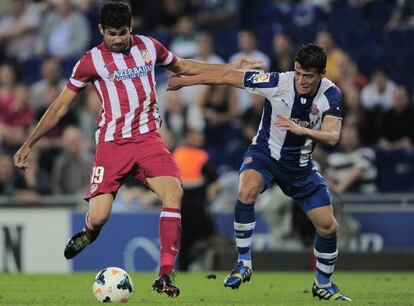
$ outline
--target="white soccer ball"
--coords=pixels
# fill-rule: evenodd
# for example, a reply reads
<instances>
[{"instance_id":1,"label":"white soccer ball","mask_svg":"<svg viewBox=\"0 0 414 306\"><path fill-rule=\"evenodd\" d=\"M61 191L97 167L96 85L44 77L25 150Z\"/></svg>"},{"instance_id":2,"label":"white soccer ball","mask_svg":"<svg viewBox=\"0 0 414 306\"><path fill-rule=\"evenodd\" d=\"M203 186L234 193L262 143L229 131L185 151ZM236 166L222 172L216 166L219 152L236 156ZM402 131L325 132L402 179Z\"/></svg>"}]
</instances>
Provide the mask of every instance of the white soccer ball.
<instances>
[{"instance_id":1,"label":"white soccer ball","mask_svg":"<svg viewBox=\"0 0 414 306\"><path fill-rule=\"evenodd\" d=\"M127 302L131 295L133 290L133 283L131 278L126 271L120 268L116 267L109 267L99 271L94 280L93 285L93 292L98 301L103 302L110 302L114 303L121 302Z\"/></svg>"}]
</instances>

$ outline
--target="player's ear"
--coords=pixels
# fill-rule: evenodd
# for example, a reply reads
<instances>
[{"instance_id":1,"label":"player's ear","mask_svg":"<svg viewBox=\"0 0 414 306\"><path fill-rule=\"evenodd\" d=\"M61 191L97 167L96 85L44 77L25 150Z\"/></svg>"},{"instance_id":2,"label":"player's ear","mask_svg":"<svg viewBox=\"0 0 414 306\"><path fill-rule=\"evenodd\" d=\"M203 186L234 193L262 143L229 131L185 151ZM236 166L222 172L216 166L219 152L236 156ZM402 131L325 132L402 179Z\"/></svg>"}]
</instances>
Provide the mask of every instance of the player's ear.
<instances>
[{"instance_id":1,"label":"player's ear","mask_svg":"<svg viewBox=\"0 0 414 306\"><path fill-rule=\"evenodd\" d=\"M104 30L101 24L98 24L98 28L101 34L104 35Z\"/></svg>"},{"instance_id":2,"label":"player's ear","mask_svg":"<svg viewBox=\"0 0 414 306\"><path fill-rule=\"evenodd\" d=\"M321 78L324 78L326 75L326 67L321 73Z\"/></svg>"}]
</instances>

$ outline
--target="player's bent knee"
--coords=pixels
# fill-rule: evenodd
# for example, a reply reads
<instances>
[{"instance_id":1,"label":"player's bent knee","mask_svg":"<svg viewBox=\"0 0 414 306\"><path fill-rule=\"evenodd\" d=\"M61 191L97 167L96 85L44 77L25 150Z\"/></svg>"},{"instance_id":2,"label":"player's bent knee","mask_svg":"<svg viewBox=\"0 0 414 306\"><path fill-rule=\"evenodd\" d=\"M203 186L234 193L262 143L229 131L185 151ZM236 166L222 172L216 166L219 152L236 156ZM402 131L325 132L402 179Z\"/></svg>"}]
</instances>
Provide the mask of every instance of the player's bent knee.
<instances>
[{"instance_id":1,"label":"player's bent knee","mask_svg":"<svg viewBox=\"0 0 414 306\"><path fill-rule=\"evenodd\" d=\"M163 206L166 207L168 207L179 208L183 194L183 188L179 185L178 184L173 188L169 189L167 193L165 194L165 198L160 200L163 202Z\"/></svg>"},{"instance_id":2,"label":"player's bent knee","mask_svg":"<svg viewBox=\"0 0 414 306\"><path fill-rule=\"evenodd\" d=\"M251 203L255 202L261 191L259 186L254 184L250 184L246 183L248 184L241 184L239 190L239 198L242 203L250 204Z\"/></svg>"},{"instance_id":3,"label":"player's bent knee","mask_svg":"<svg viewBox=\"0 0 414 306\"><path fill-rule=\"evenodd\" d=\"M327 237L325 238L331 237L336 235L338 229L338 225L336 221L334 220L331 221L331 222L324 224L318 227L317 232L323 237Z\"/></svg>"},{"instance_id":4,"label":"player's bent knee","mask_svg":"<svg viewBox=\"0 0 414 306\"><path fill-rule=\"evenodd\" d=\"M91 224L91 225L96 226L102 226L108 221L109 217L109 215L108 214L100 213L91 213L89 217L90 218L89 220Z\"/></svg>"}]
</instances>

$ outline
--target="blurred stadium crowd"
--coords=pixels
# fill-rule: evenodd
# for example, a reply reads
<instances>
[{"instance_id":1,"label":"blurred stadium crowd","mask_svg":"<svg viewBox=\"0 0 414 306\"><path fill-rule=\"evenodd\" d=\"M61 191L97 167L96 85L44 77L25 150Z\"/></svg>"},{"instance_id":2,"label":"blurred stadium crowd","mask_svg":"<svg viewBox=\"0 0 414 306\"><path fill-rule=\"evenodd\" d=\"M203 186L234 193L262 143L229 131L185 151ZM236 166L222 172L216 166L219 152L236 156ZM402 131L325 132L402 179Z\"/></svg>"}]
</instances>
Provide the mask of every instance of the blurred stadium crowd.
<instances>
[{"instance_id":1,"label":"blurred stadium crowd","mask_svg":"<svg viewBox=\"0 0 414 306\"><path fill-rule=\"evenodd\" d=\"M407 0L305 0L299 1L241 0L134 0L130 2L134 13L134 32L152 36L163 43L178 56L217 63L229 62L241 54L266 62L266 70L285 71L292 69L295 50L304 43L315 42L326 49L328 56L328 78L335 82L343 92L343 129L341 143L335 149L317 146L314 156L322 171L326 174L333 192L414 192L414 110L413 106L414 72L414 2ZM24 173L13 169L12 156L50 104L59 94L79 57L87 50L101 42L101 36L97 28L100 0L9 0L0 3L0 195L13 195L34 203L38 202L41 194L80 194L87 188L95 141L94 136L97 116L101 107L95 92L88 87L68 115L52 132L34 147L29 170ZM208 153L209 163L214 169L205 181L206 195L211 201L221 196L221 204L225 192L237 196L237 171L241 163L243 153L255 134L261 118L263 98L224 86L199 86L183 89L177 92L165 92L165 85L168 75L163 69L157 75L159 105L165 120L161 132L168 147L173 152L182 145L194 146ZM126 202L134 199L150 205L156 200L133 182L127 184ZM184 160L191 161L191 155L185 155Z\"/></svg>"}]
</instances>

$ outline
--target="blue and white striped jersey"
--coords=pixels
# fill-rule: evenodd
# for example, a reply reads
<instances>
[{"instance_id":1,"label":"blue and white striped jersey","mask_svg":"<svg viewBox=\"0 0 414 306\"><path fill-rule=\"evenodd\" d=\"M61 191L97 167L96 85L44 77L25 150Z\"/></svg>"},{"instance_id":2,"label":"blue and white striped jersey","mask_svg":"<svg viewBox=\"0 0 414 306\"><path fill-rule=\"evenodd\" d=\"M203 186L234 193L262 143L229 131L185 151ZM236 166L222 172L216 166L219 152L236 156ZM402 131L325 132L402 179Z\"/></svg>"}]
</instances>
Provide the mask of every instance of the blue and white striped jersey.
<instances>
[{"instance_id":1,"label":"blue and white striped jersey","mask_svg":"<svg viewBox=\"0 0 414 306\"><path fill-rule=\"evenodd\" d=\"M290 173L300 172L313 169L312 156L311 156L314 146L314 141L303 136L299 136L290 132L282 131L275 123L278 115L281 115L289 119L302 126L316 130L320 130L324 116L329 115L341 118L341 102L342 96L340 90L329 80L325 78L322 79L316 92L311 98L302 98L296 92L294 84L294 72L279 73L275 72L265 73L261 72L249 71L244 74L244 86L247 91L251 93L260 95L265 97L263 112L261 122L256 135L252 141L252 145L255 145L278 161L280 165Z\"/></svg>"}]
</instances>

